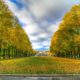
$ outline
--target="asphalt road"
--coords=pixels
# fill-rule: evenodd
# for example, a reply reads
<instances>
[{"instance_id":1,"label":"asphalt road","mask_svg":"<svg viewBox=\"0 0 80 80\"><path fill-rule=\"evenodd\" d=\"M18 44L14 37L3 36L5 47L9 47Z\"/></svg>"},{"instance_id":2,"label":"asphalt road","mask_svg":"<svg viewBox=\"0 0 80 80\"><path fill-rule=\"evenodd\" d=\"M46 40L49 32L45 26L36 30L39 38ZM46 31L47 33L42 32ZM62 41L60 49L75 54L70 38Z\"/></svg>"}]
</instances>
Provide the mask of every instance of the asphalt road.
<instances>
[{"instance_id":1,"label":"asphalt road","mask_svg":"<svg viewBox=\"0 0 80 80\"><path fill-rule=\"evenodd\" d=\"M70 77L71 76L67 77L8 77L10 76L6 77L8 76L2 76L4 77L0 77L0 80L80 80L80 76L76 76Z\"/></svg>"}]
</instances>

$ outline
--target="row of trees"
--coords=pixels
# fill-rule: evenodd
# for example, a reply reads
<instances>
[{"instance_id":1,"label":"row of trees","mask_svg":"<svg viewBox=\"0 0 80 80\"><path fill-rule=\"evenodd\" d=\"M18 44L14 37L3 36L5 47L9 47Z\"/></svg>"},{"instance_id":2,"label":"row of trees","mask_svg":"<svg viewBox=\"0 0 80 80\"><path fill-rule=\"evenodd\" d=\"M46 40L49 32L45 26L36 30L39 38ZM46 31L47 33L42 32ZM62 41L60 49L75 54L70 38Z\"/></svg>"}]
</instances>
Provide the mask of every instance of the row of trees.
<instances>
[{"instance_id":1,"label":"row of trees","mask_svg":"<svg viewBox=\"0 0 80 80\"><path fill-rule=\"evenodd\" d=\"M6 5L2 0L0 0L0 59L10 58L21 57L31 56L34 55L34 51L33 50L29 39L25 32L22 28L18 22L18 21L14 15L13 17L13 15Z\"/></svg>"},{"instance_id":2,"label":"row of trees","mask_svg":"<svg viewBox=\"0 0 80 80\"><path fill-rule=\"evenodd\" d=\"M55 56L65 57L76 58L80 58L80 5L77 5L73 7L70 12L67 13L64 17L59 27L59 29L54 35L51 42L50 50L53 54L54 53Z\"/></svg>"}]
</instances>

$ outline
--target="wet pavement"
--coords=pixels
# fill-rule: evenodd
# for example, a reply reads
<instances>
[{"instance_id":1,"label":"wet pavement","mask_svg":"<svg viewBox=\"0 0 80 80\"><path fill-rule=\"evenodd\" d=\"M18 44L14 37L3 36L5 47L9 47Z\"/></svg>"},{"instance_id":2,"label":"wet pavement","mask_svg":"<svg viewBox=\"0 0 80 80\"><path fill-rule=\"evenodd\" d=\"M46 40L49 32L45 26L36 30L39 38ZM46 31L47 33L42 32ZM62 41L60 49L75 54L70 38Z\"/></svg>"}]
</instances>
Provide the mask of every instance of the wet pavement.
<instances>
[{"instance_id":1,"label":"wet pavement","mask_svg":"<svg viewBox=\"0 0 80 80\"><path fill-rule=\"evenodd\" d=\"M72 76L68 77L7 77L3 76L5 77L0 77L0 80L80 80L80 76L74 76L70 77Z\"/></svg>"}]
</instances>

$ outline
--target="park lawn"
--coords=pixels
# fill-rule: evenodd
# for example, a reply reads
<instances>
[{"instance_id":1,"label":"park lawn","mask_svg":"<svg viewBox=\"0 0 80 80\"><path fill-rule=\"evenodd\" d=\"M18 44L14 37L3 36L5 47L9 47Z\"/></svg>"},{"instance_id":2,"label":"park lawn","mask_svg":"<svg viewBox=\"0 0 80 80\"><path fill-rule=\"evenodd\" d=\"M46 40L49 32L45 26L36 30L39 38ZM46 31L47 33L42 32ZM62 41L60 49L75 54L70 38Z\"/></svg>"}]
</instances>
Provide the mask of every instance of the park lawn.
<instances>
[{"instance_id":1,"label":"park lawn","mask_svg":"<svg viewBox=\"0 0 80 80\"><path fill-rule=\"evenodd\" d=\"M53 57L29 57L25 58L21 58L8 60L4 60L0 61L0 74L79 74L80 72L80 60L70 59L63 58Z\"/></svg>"}]
</instances>

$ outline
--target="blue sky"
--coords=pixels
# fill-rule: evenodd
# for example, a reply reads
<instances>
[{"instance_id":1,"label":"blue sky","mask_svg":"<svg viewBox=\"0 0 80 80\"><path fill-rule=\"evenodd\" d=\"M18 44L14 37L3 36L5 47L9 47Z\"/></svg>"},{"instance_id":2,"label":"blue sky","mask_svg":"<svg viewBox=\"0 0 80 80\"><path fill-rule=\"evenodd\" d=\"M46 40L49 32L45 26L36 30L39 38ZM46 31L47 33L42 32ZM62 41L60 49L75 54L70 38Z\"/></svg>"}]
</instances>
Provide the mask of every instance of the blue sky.
<instances>
[{"instance_id":1,"label":"blue sky","mask_svg":"<svg viewBox=\"0 0 80 80\"><path fill-rule=\"evenodd\" d=\"M31 42L32 42L32 45L34 49L39 50L48 50L50 45L51 38L55 32L57 30L58 30L59 25L65 13L69 11L73 5L78 4L80 3L80 0L3 0L8 4L10 11L11 9L14 14L15 15L16 15L20 22L24 30L25 30L29 37Z\"/></svg>"}]
</instances>

